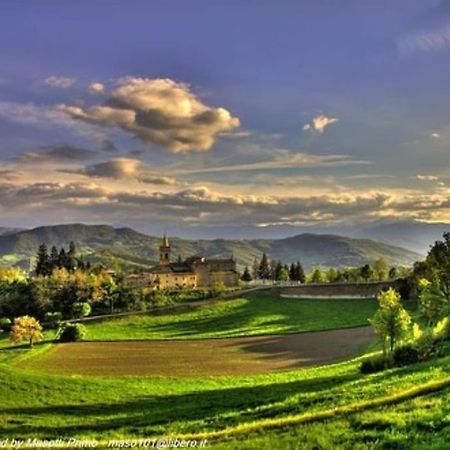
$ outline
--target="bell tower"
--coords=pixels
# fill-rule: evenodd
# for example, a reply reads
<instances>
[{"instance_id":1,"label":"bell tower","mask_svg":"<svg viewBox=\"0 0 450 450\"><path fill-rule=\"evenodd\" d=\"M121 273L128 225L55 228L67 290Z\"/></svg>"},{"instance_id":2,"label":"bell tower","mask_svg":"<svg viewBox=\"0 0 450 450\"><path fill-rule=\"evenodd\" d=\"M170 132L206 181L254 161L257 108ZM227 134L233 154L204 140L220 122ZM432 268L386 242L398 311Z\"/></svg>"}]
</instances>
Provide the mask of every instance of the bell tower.
<instances>
[{"instance_id":1,"label":"bell tower","mask_svg":"<svg viewBox=\"0 0 450 450\"><path fill-rule=\"evenodd\" d=\"M165 232L164 235L162 239L162 243L160 247L160 253L159 264L162 265L168 265L170 262L170 254L171 250L169 240Z\"/></svg>"}]
</instances>

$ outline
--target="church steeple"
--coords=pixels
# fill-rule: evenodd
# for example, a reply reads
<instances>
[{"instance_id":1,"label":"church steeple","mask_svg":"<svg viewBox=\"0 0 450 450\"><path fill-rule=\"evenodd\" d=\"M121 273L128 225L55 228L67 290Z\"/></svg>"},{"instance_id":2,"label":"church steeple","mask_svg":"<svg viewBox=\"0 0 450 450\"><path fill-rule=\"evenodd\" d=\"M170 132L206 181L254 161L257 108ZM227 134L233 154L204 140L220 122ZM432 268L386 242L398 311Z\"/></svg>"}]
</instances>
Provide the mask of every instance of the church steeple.
<instances>
[{"instance_id":1,"label":"church steeple","mask_svg":"<svg viewBox=\"0 0 450 450\"><path fill-rule=\"evenodd\" d=\"M170 263L170 254L171 250L169 240L166 233L164 233L162 240L162 242L160 248L160 258L159 263L162 265L166 265Z\"/></svg>"}]
</instances>

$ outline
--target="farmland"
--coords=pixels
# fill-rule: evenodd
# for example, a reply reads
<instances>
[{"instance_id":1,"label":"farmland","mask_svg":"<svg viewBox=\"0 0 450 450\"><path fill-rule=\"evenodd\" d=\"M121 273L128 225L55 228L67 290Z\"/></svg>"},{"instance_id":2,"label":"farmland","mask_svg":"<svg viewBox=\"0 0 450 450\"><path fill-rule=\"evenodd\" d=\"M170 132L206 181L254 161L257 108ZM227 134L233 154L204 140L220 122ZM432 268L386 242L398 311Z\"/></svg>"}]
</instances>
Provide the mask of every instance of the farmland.
<instances>
[{"instance_id":1,"label":"farmland","mask_svg":"<svg viewBox=\"0 0 450 450\"><path fill-rule=\"evenodd\" d=\"M193 339L216 338L317 331L368 325L368 319L375 313L377 306L376 299L289 299L280 297L277 290L270 290L248 295L244 298L214 302L206 305L192 306L175 311L163 312L156 314L134 316L97 323L87 323L89 340L169 339ZM410 304L410 309L415 306Z\"/></svg>"},{"instance_id":2,"label":"farmland","mask_svg":"<svg viewBox=\"0 0 450 450\"><path fill-rule=\"evenodd\" d=\"M136 317L88 325L91 342L57 345L45 343L30 350L23 348L3 348L0 352L0 433L3 437L44 438L76 437L100 440L170 436L208 439L209 448L297 448L301 440L303 448L443 448L449 434L448 405L450 382L450 357L369 375L361 375L358 369L361 356L351 359L373 345L372 336L364 333L370 328L352 328L323 332L317 330L329 328L344 328L365 323L372 313L373 301L357 300L361 308L346 308L348 300L334 300L334 312L346 310L347 315L327 324L327 316L308 312L308 301L281 299L275 293L264 293L172 314L173 324L168 315ZM236 337L229 339L204 339L215 337L211 314L214 309L232 308L245 302L247 308L259 312L253 323L245 315L240 322L249 337ZM125 341L133 320L144 320L150 337L172 337L179 326L178 340L148 340ZM201 339L179 320L185 315L198 317ZM216 332L233 335L238 325L228 319L222 324L216 319ZM319 337L323 348L334 354L321 360L318 346L311 340L313 336ZM305 351L316 352L317 361L305 362L301 358ZM285 334L255 336L281 326ZM286 305L279 304L279 316L274 319L272 302L286 301ZM164 334L156 321L165 319ZM125 331L117 333L119 323L125 324ZM343 333L349 333L342 342L337 338ZM295 334L300 329L317 331ZM339 361L330 365L321 364Z\"/></svg>"}]
</instances>

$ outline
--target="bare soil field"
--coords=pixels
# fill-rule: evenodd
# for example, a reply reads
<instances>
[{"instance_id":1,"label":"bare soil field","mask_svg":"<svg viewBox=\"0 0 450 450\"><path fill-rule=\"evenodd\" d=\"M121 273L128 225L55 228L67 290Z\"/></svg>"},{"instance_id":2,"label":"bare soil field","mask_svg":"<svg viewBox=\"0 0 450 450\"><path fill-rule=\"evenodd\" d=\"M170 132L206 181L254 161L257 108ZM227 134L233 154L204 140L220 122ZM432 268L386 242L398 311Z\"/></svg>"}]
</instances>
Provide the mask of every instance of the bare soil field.
<instances>
[{"instance_id":1,"label":"bare soil field","mask_svg":"<svg viewBox=\"0 0 450 450\"><path fill-rule=\"evenodd\" d=\"M176 377L199 376L238 375L254 374L288 370L302 367L326 364L346 359L362 351L375 338L371 327L354 328L329 331L221 339L208 339L191 341L181 340L146 341L90 342L56 344L40 356L25 361L19 364L30 369L56 374L73 375L124 376L172 376Z\"/></svg>"}]
</instances>

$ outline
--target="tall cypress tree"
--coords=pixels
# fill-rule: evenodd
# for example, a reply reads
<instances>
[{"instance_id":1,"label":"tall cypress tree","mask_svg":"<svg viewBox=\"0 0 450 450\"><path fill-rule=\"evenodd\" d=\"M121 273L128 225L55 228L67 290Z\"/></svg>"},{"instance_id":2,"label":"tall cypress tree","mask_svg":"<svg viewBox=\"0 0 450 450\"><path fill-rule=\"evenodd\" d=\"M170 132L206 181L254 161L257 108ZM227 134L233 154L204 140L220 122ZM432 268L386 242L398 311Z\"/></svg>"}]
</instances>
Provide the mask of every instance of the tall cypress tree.
<instances>
[{"instance_id":1,"label":"tall cypress tree","mask_svg":"<svg viewBox=\"0 0 450 450\"><path fill-rule=\"evenodd\" d=\"M39 247L37 255L37 259L35 271L36 275L46 276L50 274L51 270L49 257L47 248L46 244L41 244Z\"/></svg>"},{"instance_id":2,"label":"tall cypress tree","mask_svg":"<svg viewBox=\"0 0 450 450\"><path fill-rule=\"evenodd\" d=\"M245 266L245 268L241 278L242 280L243 281L248 282L252 281L252 277L249 270L248 266Z\"/></svg>"},{"instance_id":3,"label":"tall cypress tree","mask_svg":"<svg viewBox=\"0 0 450 450\"><path fill-rule=\"evenodd\" d=\"M76 263L76 249L75 244L72 240L69 245L69 250L67 254L67 259L66 266L67 270L72 271L75 269Z\"/></svg>"},{"instance_id":4,"label":"tall cypress tree","mask_svg":"<svg viewBox=\"0 0 450 450\"><path fill-rule=\"evenodd\" d=\"M53 245L51 249L50 256L50 262L51 270L52 270L58 267L59 258L58 251L55 245Z\"/></svg>"},{"instance_id":5,"label":"tall cypress tree","mask_svg":"<svg viewBox=\"0 0 450 450\"><path fill-rule=\"evenodd\" d=\"M270 279L270 268L268 260L266 253L263 253L259 266L258 274L260 279L261 279L265 280Z\"/></svg>"},{"instance_id":6,"label":"tall cypress tree","mask_svg":"<svg viewBox=\"0 0 450 450\"><path fill-rule=\"evenodd\" d=\"M304 269L299 260L296 265L296 280L303 284L306 280L306 277Z\"/></svg>"}]
</instances>

